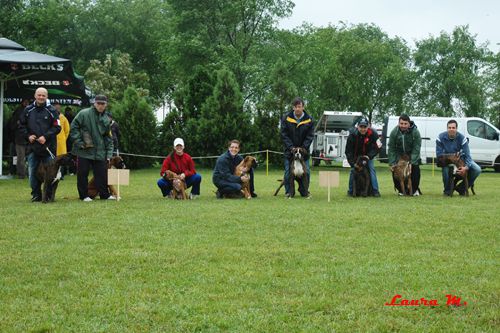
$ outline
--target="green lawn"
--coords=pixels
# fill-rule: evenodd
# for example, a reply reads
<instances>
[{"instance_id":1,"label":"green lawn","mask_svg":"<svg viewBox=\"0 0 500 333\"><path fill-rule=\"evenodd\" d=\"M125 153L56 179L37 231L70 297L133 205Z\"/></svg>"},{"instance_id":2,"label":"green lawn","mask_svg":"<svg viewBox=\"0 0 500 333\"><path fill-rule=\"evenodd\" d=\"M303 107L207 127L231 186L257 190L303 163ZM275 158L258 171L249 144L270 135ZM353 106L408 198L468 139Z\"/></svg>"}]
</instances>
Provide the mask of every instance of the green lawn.
<instances>
[{"instance_id":1,"label":"green lawn","mask_svg":"<svg viewBox=\"0 0 500 333\"><path fill-rule=\"evenodd\" d=\"M373 332L403 331L408 332L491 332L500 330L499 298L500 293L498 201L500 174L485 171L476 182L476 196L443 198L440 173L433 174L427 166L422 171L422 197L399 197L394 194L387 165L377 168L382 198L350 198L346 196L347 171L341 170L341 187L332 190L332 201L328 204L326 188L318 188L318 167L313 170L311 184L312 199L285 199L282 190L279 197L272 197L282 172L274 169L267 177L263 166L256 173L256 191L260 197L250 200L215 200L210 170L202 170L202 195L200 199L186 202L163 199L156 185L158 169L131 171L131 186L122 188L121 202L95 201L88 204L77 200L76 176L69 176L60 184L56 204L29 203L30 191L27 180L0 180L0 332L344 332L348 331ZM397 293L408 299L437 299L438 307L385 306ZM468 303L465 307L446 306L446 294L454 294Z\"/></svg>"}]
</instances>

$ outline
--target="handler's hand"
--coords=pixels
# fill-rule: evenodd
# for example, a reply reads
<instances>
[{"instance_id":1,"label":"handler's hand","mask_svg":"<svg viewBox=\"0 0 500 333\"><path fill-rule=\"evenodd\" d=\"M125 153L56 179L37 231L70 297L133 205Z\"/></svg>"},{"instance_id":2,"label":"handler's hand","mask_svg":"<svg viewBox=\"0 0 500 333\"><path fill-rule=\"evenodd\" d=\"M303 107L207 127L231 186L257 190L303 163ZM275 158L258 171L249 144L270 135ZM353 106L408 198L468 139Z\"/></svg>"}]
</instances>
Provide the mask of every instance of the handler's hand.
<instances>
[{"instance_id":1,"label":"handler's hand","mask_svg":"<svg viewBox=\"0 0 500 333\"><path fill-rule=\"evenodd\" d=\"M45 144L46 140L47 139L43 136L41 136L37 139L35 140L38 141L41 145Z\"/></svg>"},{"instance_id":2,"label":"handler's hand","mask_svg":"<svg viewBox=\"0 0 500 333\"><path fill-rule=\"evenodd\" d=\"M457 174L461 176L462 177L464 177L468 169L467 167L461 167L457 169Z\"/></svg>"},{"instance_id":3,"label":"handler's hand","mask_svg":"<svg viewBox=\"0 0 500 333\"><path fill-rule=\"evenodd\" d=\"M241 171L244 173L246 173L248 170L248 168L246 167L242 167Z\"/></svg>"},{"instance_id":4,"label":"handler's hand","mask_svg":"<svg viewBox=\"0 0 500 333\"><path fill-rule=\"evenodd\" d=\"M395 166L396 165L391 165L390 168L391 172L394 172Z\"/></svg>"},{"instance_id":5,"label":"handler's hand","mask_svg":"<svg viewBox=\"0 0 500 333\"><path fill-rule=\"evenodd\" d=\"M182 180L184 180L186 177L184 173L182 173L179 175Z\"/></svg>"},{"instance_id":6,"label":"handler's hand","mask_svg":"<svg viewBox=\"0 0 500 333\"><path fill-rule=\"evenodd\" d=\"M34 143L36 139L36 135L33 134L29 136L29 141L30 143Z\"/></svg>"}]
</instances>

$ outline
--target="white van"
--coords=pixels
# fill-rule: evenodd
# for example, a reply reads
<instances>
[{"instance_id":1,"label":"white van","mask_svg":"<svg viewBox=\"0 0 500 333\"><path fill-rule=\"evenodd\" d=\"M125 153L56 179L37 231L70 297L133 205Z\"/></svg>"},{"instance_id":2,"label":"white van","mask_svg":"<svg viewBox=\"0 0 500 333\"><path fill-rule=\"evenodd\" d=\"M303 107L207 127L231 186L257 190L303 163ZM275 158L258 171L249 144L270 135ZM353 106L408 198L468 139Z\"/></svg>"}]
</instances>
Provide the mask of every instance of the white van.
<instances>
[{"instance_id":1,"label":"white van","mask_svg":"<svg viewBox=\"0 0 500 333\"><path fill-rule=\"evenodd\" d=\"M409 117L415 123L422 137L421 156L423 163L430 163L436 156L436 140L439 134L447 130L447 122L452 119L456 120L458 125L458 131L464 135L469 139L469 146L471 153L472 159L482 167L494 167L496 172L500 172L500 140L499 142L500 131L494 126L485 120L480 118L473 117L467 118L425 117ZM382 162L387 162L387 154L389 137L391 132L398 124L399 120L399 116L390 116L385 119L382 136L383 147L380 156Z\"/></svg>"}]
</instances>

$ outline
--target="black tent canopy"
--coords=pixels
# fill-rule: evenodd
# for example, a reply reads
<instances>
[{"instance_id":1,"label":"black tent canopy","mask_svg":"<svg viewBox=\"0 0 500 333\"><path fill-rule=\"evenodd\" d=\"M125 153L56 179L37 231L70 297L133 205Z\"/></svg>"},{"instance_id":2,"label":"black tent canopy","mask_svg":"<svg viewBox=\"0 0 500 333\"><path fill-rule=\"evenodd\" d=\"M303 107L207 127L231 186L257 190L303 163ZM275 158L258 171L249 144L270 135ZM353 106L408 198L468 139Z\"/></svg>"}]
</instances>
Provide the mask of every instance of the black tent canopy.
<instances>
[{"instance_id":1,"label":"black tent canopy","mask_svg":"<svg viewBox=\"0 0 500 333\"><path fill-rule=\"evenodd\" d=\"M27 51L25 47L15 42L5 38L0 38L0 130L3 131L3 103L14 103L19 104L24 99L33 99L35 91L38 87L43 87L47 89L49 94L49 98L51 102L58 102L63 105L76 105L81 106L89 104L89 98L90 92L86 88L82 77L74 73L70 60L53 56ZM2 133L0 132L0 156L2 156ZM2 165L0 162L0 176L2 173Z\"/></svg>"}]
</instances>

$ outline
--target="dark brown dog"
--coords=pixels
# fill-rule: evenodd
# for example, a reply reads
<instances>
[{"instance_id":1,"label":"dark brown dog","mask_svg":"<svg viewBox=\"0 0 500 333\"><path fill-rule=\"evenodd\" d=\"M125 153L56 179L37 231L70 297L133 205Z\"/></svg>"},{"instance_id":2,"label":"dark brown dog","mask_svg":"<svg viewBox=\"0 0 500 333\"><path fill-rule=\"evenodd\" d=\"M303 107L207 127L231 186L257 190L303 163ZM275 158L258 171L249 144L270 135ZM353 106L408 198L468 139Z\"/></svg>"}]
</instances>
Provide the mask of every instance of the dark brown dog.
<instances>
[{"instance_id":1,"label":"dark brown dog","mask_svg":"<svg viewBox=\"0 0 500 333\"><path fill-rule=\"evenodd\" d=\"M403 154L398 161L396 165L394 165L391 169L394 179L399 182L401 191L403 195L413 195L412 183L411 178L411 171L412 173L411 167L410 158L407 154Z\"/></svg>"},{"instance_id":2,"label":"dark brown dog","mask_svg":"<svg viewBox=\"0 0 500 333\"><path fill-rule=\"evenodd\" d=\"M172 198L182 200L188 200L188 197L186 189L187 189L186 183L184 179L182 179L180 175L178 175L172 171L171 170L167 170L164 175L164 176L168 181L172 182Z\"/></svg>"},{"instance_id":3,"label":"dark brown dog","mask_svg":"<svg viewBox=\"0 0 500 333\"><path fill-rule=\"evenodd\" d=\"M299 182L299 191L302 190L301 195L305 197L309 197L309 193L305 193L309 186L308 182L307 171L305 163L305 159L307 152L304 148L300 147L301 148L292 148L292 156L290 162L290 180L283 179L274 194L275 197L286 182L284 181L289 181L290 187L289 199L295 196L295 181Z\"/></svg>"},{"instance_id":4,"label":"dark brown dog","mask_svg":"<svg viewBox=\"0 0 500 333\"><path fill-rule=\"evenodd\" d=\"M370 187L370 176L368 167L369 157L365 155L358 157L354 166L353 185L353 197L360 196L366 197L368 195Z\"/></svg>"},{"instance_id":5,"label":"dark brown dog","mask_svg":"<svg viewBox=\"0 0 500 333\"><path fill-rule=\"evenodd\" d=\"M465 162L460 156L459 152L453 154L445 154L438 157L438 166L443 167L449 167L448 183L450 190L450 197L452 197L455 189L460 181L461 180L463 181L463 185L465 189L465 196L469 196L468 175L466 170L463 177L457 174L457 169L461 167L465 167ZM474 187L471 187L471 192L475 195Z\"/></svg>"},{"instance_id":6,"label":"dark brown dog","mask_svg":"<svg viewBox=\"0 0 500 333\"><path fill-rule=\"evenodd\" d=\"M127 167L126 166L121 156L113 156L110 160L108 167L108 169L124 169ZM98 195L98 190L95 184L95 180L93 176L89 181L88 188L88 196L93 199ZM118 195L117 191L113 185L108 185L108 189L111 195L117 197Z\"/></svg>"},{"instance_id":7,"label":"dark brown dog","mask_svg":"<svg viewBox=\"0 0 500 333\"><path fill-rule=\"evenodd\" d=\"M253 168L257 167L257 162L255 158L255 157L250 156L246 156L236 167L234 172L234 176L235 175L239 177L245 176L245 175L249 177L249 172L251 168ZM250 182L248 181L242 183L242 190L241 190L243 195L246 199L250 199L252 198L250 188ZM247 168L245 172L243 172L243 168Z\"/></svg>"},{"instance_id":8,"label":"dark brown dog","mask_svg":"<svg viewBox=\"0 0 500 333\"><path fill-rule=\"evenodd\" d=\"M60 179L62 175L61 170L61 166L72 166L74 162L71 154L65 154L59 156L47 163L40 163L38 167L36 172L36 176L40 183L43 183L42 194L42 203L53 202L55 201L55 195L58 185Z\"/></svg>"}]
</instances>

